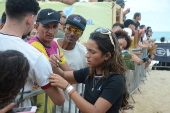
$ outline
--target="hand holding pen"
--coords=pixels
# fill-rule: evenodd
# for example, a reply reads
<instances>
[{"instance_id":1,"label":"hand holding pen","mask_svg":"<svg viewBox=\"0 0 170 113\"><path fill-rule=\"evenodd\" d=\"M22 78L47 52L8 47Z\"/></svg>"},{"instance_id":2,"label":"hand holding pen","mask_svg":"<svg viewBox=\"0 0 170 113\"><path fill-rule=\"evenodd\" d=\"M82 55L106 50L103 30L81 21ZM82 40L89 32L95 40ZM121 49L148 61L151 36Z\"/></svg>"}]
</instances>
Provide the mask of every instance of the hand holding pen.
<instances>
[{"instance_id":1,"label":"hand holding pen","mask_svg":"<svg viewBox=\"0 0 170 113\"><path fill-rule=\"evenodd\" d=\"M52 55L51 55L49 60L53 68L54 67L59 67L59 63L62 62L61 58L65 55L61 54L63 55L54 54Z\"/></svg>"}]
</instances>

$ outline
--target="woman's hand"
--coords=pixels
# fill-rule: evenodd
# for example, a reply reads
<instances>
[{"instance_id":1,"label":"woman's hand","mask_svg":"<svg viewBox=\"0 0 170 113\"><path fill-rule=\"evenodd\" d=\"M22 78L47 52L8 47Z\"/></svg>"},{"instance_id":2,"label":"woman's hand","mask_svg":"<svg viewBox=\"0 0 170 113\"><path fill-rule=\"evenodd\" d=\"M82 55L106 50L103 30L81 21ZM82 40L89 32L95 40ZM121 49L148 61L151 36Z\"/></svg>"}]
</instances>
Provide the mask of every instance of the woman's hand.
<instances>
[{"instance_id":1,"label":"woman's hand","mask_svg":"<svg viewBox=\"0 0 170 113\"><path fill-rule=\"evenodd\" d=\"M12 103L10 104L4 108L0 110L0 113L5 113L12 109L14 107L15 103Z\"/></svg>"},{"instance_id":2,"label":"woman's hand","mask_svg":"<svg viewBox=\"0 0 170 113\"><path fill-rule=\"evenodd\" d=\"M62 89L66 89L67 86L68 88L69 84L64 78L63 79L60 75L56 74L51 74L49 78L49 80L51 84L51 86L53 86L58 87Z\"/></svg>"},{"instance_id":3,"label":"woman's hand","mask_svg":"<svg viewBox=\"0 0 170 113\"><path fill-rule=\"evenodd\" d=\"M59 67L59 62L62 62L61 59L64 55L63 54L61 55L60 55L55 54L51 55L49 60L53 68L54 67Z\"/></svg>"}]
</instances>

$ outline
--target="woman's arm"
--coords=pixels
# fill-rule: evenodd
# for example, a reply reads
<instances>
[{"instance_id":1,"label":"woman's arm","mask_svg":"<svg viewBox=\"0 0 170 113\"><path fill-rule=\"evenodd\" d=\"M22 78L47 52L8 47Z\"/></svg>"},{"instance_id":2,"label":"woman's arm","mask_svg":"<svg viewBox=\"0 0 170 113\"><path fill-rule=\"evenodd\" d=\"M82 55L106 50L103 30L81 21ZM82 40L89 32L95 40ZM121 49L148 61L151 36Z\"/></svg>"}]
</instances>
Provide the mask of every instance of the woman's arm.
<instances>
[{"instance_id":1,"label":"woman's arm","mask_svg":"<svg viewBox=\"0 0 170 113\"><path fill-rule=\"evenodd\" d=\"M8 105L4 108L2 109L0 109L0 113L5 113L12 109L14 107L15 103L12 103Z\"/></svg>"},{"instance_id":2,"label":"woman's arm","mask_svg":"<svg viewBox=\"0 0 170 113\"><path fill-rule=\"evenodd\" d=\"M77 92L76 90L75 92L73 92L70 96L70 97L74 102L80 110L82 113L106 113L108 110L112 105L111 103L103 98L99 97L95 104L93 105L80 96Z\"/></svg>"},{"instance_id":3,"label":"woman's arm","mask_svg":"<svg viewBox=\"0 0 170 113\"><path fill-rule=\"evenodd\" d=\"M68 95L70 95L70 97L74 102L80 110L83 113L105 113L112 105L111 103L103 98L99 97L95 104L94 105L90 103L80 96L77 92L78 91L74 91L74 88L72 91L68 92ZM60 76L58 75L54 75L56 76L51 75L50 78L50 82L52 86L60 87L62 89L68 89L68 87L70 87L69 83L64 79Z\"/></svg>"},{"instance_id":4,"label":"woman's arm","mask_svg":"<svg viewBox=\"0 0 170 113\"><path fill-rule=\"evenodd\" d=\"M52 66L53 72L60 75L62 77L70 83L72 84L76 84L77 83L73 75L73 71L65 71L60 68L58 64L59 64L61 56L62 58L63 56L64 55L60 55L60 56L56 54L55 55L51 55L50 58L50 60L49 60Z\"/></svg>"}]
</instances>

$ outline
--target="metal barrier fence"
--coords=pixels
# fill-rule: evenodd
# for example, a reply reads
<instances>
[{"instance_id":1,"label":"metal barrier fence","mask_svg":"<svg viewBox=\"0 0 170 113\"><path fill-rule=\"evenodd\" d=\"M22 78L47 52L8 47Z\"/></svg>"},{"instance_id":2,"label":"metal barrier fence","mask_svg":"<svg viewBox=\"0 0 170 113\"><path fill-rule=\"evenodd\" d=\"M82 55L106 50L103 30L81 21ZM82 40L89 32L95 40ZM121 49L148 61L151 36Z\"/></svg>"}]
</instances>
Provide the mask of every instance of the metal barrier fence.
<instances>
[{"instance_id":1,"label":"metal barrier fence","mask_svg":"<svg viewBox=\"0 0 170 113\"><path fill-rule=\"evenodd\" d=\"M162 62L154 60L153 60L151 64L152 68L152 70L170 70L170 62Z\"/></svg>"},{"instance_id":2,"label":"metal barrier fence","mask_svg":"<svg viewBox=\"0 0 170 113\"><path fill-rule=\"evenodd\" d=\"M126 74L126 81L127 87L129 94L132 98L134 102L135 102L135 101L132 95L137 89L140 91L139 89L141 81L142 82L144 82L144 78L146 77L146 70L143 68L145 68L145 64L147 63L143 63L142 65L139 65L135 63L135 70L128 70L128 72ZM138 55L139 58L142 59L147 57L147 49L142 49L142 53L143 53L142 55Z\"/></svg>"},{"instance_id":3,"label":"metal barrier fence","mask_svg":"<svg viewBox=\"0 0 170 113\"><path fill-rule=\"evenodd\" d=\"M138 89L140 92L139 87L141 82L144 77L146 77L146 70L144 69L145 65L145 63L141 64L143 65L139 65L135 64L135 70L128 70L128 72L126 74L126 79L127 87L128 91L134 102L135 102L135 101L132 96L133 93ZM45 92L41 89L39 89L34 91L33 91L29 93L24 94L23 97L25 99L32 98L30 97L34 98L31 100L33 101L32 104L36 106L37 104L37 97L40 93L41 94ZM44 112L42 113L47 113L48 106L47 108L47 105L48 97L46 94L45 98L45 102L46 102L44 106ZM143 54L137 56L141 58L141 59L146 57L147 55L147 51L148 50L144 49L142 51ZM71 113L71 101L69 101L69 113ZM56 105L55 104L52 111L54 111L51 113L56 113ZM62 106L61 113L65 113L63 111L64 106ZM75 110L75 113L79 112L78 111L77 107ZM84 91L84 85L82 85L82 91ZM18 100L20 97L21 96L17 96L16 100ZM78 89L78 86L75 88Z\"/></svg>"}]
</instances>

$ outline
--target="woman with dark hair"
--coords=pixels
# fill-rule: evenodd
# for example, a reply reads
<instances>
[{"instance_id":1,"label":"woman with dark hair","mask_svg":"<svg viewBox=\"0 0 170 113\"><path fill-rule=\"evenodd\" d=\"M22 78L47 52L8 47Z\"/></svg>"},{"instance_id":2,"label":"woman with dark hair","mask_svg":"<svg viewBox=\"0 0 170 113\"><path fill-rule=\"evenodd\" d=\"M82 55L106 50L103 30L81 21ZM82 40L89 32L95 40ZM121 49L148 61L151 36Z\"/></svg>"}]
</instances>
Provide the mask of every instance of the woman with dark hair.
<instances>
[{"instance_id":1,"label":"woman with dark hair","mask_svg":"<svg viewBox=\"0 0 170 113\"><path fill-rule=\"evenodd\" d=\"M5 107L9 104L13 102L14 102L15 97L17 96L21 89L21 97L22 97L24 89L24 86L26 82L26 80L28 76L28 72L30 67L27 59L23 54L17 51L13 50L9 50L5 51L0 51L0 109L4 108ZM19 99L22 100L22 99L23 98Z\"/></svg>"},{"instance_id":2,"label":"woman with dark hair","mask_svg":"<svg viewBox=\"0 0 170 113\"><path fill-rule=\"evenodd\" d=\"M115 34L118 40L120 47L120 48L122 51L122 53L128 53L132 56L131 57L129 60L133 61L139 65L141 65L143 62L143 60L141 59L133 53L128 51L129 48L131 44L131 40L127 33L127 32L120 30L118 31L116 31Z\"/></svg>"},{"instance_id":3,"label":"woman with dark hair","mask_svg":"<svg viewBox=\"0 0 170 113\"><path fill-rule=\"evenodd\" d=\"M120 30L118 31L116 31L115 34L117 38L120 45L120 49L122 50L127 49L129 48L131 44L131 40L127 33L127 32Z\"/></svg>"},{"instance_id":4,"label":"woman with dark hair","mask_svg":"<svg viewBox=\"0 0 170 113\"><path fill-rule=\"evenodd\" d=\"M58 59L53 58L49 59L53 67L55 67L55 72L59 74L54 74L50 76L50 81L52 86L60 87L61 89L65 89L68 94L70 97L75 103L79 109L82 113L119 113L120 109L128 104L127 99L128 99L128 95L126 87L125 79L124 75L126 71L126 68L123 61L121 53L120 48L115 35L110 30L103 28L98 28L91 34L89 39L86 45L87 48L87 52L86 56L88 63L89 67L85 68L75 71L62 71L58 68L55 66L57 65L56 60ZM70 84L75 84L78 83L83 83L85 84L84 99L80 96Z\"/></svg>"}]
</instances>

